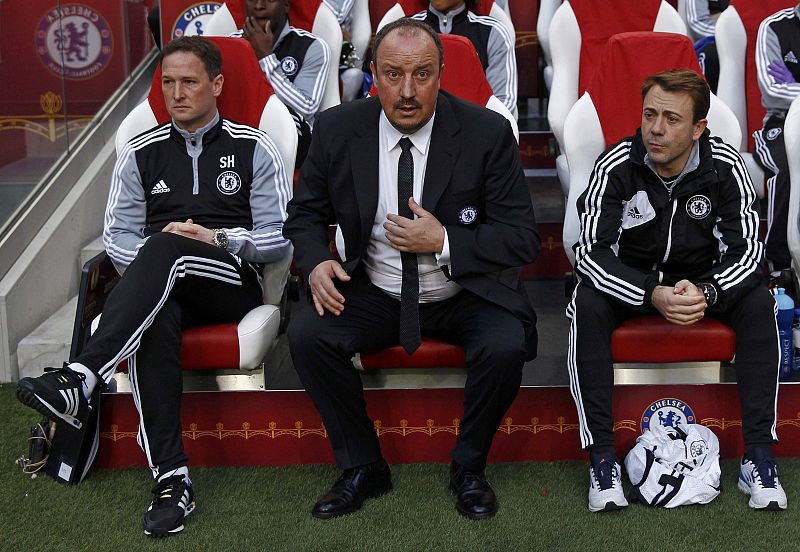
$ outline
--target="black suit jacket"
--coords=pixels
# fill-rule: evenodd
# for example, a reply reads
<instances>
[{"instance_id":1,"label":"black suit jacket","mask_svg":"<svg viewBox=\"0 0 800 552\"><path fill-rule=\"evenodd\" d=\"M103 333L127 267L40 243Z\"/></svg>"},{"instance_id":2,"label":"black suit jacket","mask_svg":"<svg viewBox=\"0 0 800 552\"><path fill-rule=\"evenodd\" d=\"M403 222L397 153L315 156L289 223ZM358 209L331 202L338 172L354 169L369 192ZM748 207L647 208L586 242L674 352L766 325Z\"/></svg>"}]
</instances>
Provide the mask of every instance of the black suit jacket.
<instances>
[{"instance_id":1,"label":"black suit jacket","mask_svg":"<svg viewBox=\"0 0 800 552\"><path fill-rule=\"evenodd\" d=\"M513 312L525 325L529 359L535 357L537 337L535 328L536 316L520 281L521 267L537 257L540 243L529 194L512 130L503 116L440 91L438 98L427 163L421 205L435 216L446 228L450 245L451 263L448 276L464 288ZM345 242L345 271L352 273L364 257L378 205L379 120L381 105L376 97L341 105L320 114L316 123L308 156L304 163L296 192L288 207L288 219L284 226L284 235L293 242L296 262L306 276L321 262L334 258L328 247L328 226L339 223ZM470 223L464 214L476 210L478 215Z\"/></svg>"}]
</instances>

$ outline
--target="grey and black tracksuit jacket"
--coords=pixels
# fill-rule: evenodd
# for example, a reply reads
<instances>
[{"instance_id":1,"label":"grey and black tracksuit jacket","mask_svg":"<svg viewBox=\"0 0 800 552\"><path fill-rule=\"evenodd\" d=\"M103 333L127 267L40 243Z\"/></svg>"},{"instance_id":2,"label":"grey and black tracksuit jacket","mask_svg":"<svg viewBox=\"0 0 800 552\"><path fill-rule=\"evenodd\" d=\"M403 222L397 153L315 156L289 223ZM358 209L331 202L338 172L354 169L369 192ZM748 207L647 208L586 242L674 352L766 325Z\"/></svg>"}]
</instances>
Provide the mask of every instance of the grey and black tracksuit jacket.
<instances>
[{"instance_id":1,"label":"grey and black tracksuit jacket","mask_svg":"<svg viewBox=\"0 0 800 552\"><path fill-rule=\"evenodd\" d=\"M428 10L412 15L413 19L423 20L439 33L460 35L469 39L475 47L493 94L514 114L517 100L517 70L514 46L514 37L510 37L503 24L493 17L478 15L467 10L465 6L442 15L431 6Z\"/></svg>"},{"instance_id":2,"label":"grey and black tracksuit jacket","mask_svg":"<svg viewBox=\"0 0 800 552\"><path fill-rule=\"evenodd\" d=\"M790 179L783 132L785 118L792 101L800 95L800 9L796 6L777 12L764 20L759 27L755 49L757 76L763 104L767 112L762 128L753 133L755 144L754 157L765 170L767 179L768 209L768 230L766 240L766 256L774 270L789 268L791 264L787 235L787 229L790 192ZM767 70L772 63L783 63L797 82L791 83L778 82Z\"/></svg>"}]
</instances>

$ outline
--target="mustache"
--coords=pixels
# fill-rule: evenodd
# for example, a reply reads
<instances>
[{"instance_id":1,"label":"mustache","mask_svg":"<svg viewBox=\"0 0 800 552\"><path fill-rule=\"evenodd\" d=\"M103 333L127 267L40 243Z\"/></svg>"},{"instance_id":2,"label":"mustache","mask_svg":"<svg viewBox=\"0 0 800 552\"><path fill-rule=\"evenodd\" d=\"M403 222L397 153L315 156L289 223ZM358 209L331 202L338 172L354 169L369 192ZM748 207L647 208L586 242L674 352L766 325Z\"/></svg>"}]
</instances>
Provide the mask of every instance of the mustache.
<instances>
[{"instance_id":1,"label":"mustache","mask_svg":"<svg viewBox=\"0 0 800 552\"><path fill-rule=\"evenodd\" d=\"M421 104L415 100L398 100L394 105L395 109L414 108L421 108Z\"/></svg>"}]
</instances>

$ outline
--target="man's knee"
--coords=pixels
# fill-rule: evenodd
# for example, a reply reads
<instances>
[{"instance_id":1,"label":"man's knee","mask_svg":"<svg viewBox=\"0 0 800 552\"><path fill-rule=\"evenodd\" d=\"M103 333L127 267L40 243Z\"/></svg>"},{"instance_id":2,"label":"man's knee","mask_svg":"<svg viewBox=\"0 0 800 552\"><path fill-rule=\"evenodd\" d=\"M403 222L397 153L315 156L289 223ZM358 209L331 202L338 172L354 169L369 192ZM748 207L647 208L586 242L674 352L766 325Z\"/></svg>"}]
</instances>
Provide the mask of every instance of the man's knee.
<instances>
[{"instance_id":1,"label":"man's knee","mask_svg":"<svg viewBox=\"0 0 800 552\"><path fill-rule=\"evenodd\" d=\"M150 236L144 243L137 253L137 259L148 257L163 259L180 256L180 245L183 240L190 239L168 232L159 232Z\"/></svg>"},{"instance_id":2,"label":"man's knee","mask_svg":"<svg viewBox=\"0 0 800 552\"><path fill-rule=\"evenodd\" d=\"M479 335L470 343L464 345L467 362L489 362L498 369L513 373L521 371L526 355L526 339L524 327L520 320L509 313L502 322L483 328Z\"/></svg>"},{"instance_id":3,"label":"man's knee","mask_svg":"<svg viewBox=\"0 0 800 552\"><path fill-rule=\"evenodd\" d=\"M738 335L741 332L753 333L755 331L766 329L774 329L775 311L775 299L766 287L758 286L743 294L738 301L731 319L731 325Z\"/></svg>"},{"instance_id":4,"label":"man's knee","mask_svg":"<svg viewBox=\"0 0 800 552\"><path fill-rule=\"evenodd\" d=\"M613 308L612 299L606 294L588 286L578 284L574 297L575 313L592 313L592 318L606 318L613 317Z\"/></svg>"}]
</instances>

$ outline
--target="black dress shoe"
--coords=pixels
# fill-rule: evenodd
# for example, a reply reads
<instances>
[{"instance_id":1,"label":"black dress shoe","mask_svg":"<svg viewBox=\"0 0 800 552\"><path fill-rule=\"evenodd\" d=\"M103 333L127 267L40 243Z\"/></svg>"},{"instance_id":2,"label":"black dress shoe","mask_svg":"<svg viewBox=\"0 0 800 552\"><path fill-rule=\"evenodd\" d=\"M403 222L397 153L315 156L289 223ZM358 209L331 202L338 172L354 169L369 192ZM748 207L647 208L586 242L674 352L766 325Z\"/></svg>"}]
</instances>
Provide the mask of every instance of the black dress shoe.
<instances>
[{"instance_id":1,"label":"black dress shoe","mask_svg":"<svg viewBox=\"0 0 800 552\"><path fill-rule=\"evenodd\" d=\"M362 466L345 470L328 493L318 500L312 510L312 516L321 519L328 519L352 513L360 509L365 499L379 497L392 490L391 474L388 465L381 459L380 461Z\"/></svg>"},{"instance_id":2,"label":"black dress shoe","mask_svg":"<svg viewBox=\"0 0 800 552\"><path fill-rule=\"evenodd\" d=\"M498 509L496 495L487 480L483 471L470 471L454 461L451 465L450 490L456 495L457 502L456 504L458 512L470 519L477 520L488 518L494 516Z\"/></svg>"}]
</instances>

